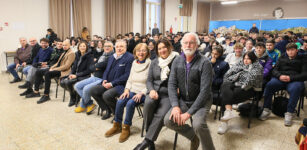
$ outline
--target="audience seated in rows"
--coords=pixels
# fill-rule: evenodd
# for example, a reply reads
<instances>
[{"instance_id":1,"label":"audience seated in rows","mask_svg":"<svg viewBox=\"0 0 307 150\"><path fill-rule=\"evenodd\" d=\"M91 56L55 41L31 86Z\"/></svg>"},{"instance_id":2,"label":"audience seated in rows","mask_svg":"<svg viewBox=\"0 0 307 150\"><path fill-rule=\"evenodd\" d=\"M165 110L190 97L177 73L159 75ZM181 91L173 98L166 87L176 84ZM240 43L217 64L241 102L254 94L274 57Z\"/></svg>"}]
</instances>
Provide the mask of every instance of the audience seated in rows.
<instances>
[{"instance_id":1,"label":"audience seated in rows","mask_svg":"<svg viewBox=\"0 0 307 150\"><path fill-rule=\"evenodd\" d=\"M62 78L70 74L71 70L71 66L73 63L75 59L75 54L70 48L70 44L68 40L67 40L63 42L63 47L64 51L58 60L58 62L49 68L48 69L40 70L36 72L35 79L34 92L26 95L26 98L36 97L40 97L39 88L39 86L42 81L43 77L45 78L45 85L44 94L37 103L40 104L50 100L49 94L50 90L51 80L53 78Z\"/></svg>"}]
</instances>

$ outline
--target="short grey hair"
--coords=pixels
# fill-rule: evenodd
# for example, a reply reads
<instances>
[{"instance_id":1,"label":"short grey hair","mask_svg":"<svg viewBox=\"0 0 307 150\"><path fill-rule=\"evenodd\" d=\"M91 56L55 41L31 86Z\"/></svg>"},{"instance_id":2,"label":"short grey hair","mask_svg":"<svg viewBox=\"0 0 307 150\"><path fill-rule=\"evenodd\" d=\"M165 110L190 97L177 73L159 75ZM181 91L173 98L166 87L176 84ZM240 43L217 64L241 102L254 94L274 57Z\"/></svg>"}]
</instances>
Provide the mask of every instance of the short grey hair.
<instances>
[{"instance_id":1,"label":"short grey hair","mask_svg":"<svg viewBox=\"0 0 307 150\"><path fill-rule=\"evenodd\" d=\"M114 46L113 42L109 41L105 41L104 44L110 43L113 47L114 47Z\"/></svg>"},{"instance_id":2,"label":"short grey hair","mask_svg":"<svg viewBox=\"0 0 307 150\"><path fill-rule=\"evenodd\" d=\"M193 32L188 32L190 33L186 33L183 37L181 41L181 45L183 45L184 39L188 37L188 36L192 36L191 35L195 37L197 44L198 45L200 45L200 42L199 38L197 34Z\"/></svg>"},{"instance_id":3,"label":"short grey hair","mask_svg":"<svg viewBox=\"0 0 307 150\"><path fill-rule=\"evenodd\" d=\"M127 44L126 40L125 40L120 39L116 41L115 45L116 47L118 43L124 43L124 44L126 47L127 49Z\"/></svg>"},{"instance_id":4,"label":"short grey hair","mask_svg":"<svg viewBox=\"0 0 307 150\"><path fill-rule=\"evenodd\" d=\"M21 37L20 36L19 41L22 39L25 39L27 42L27 38L25 37Z\"/></svg>"}]
</instances>

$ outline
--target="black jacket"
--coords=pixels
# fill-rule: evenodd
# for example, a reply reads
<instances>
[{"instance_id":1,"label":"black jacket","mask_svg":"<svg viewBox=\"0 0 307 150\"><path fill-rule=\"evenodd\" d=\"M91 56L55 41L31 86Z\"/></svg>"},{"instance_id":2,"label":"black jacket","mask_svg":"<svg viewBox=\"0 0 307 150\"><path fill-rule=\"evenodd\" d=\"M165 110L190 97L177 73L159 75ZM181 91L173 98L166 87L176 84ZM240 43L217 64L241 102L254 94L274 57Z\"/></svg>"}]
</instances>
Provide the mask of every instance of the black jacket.
<instances>
[{"instance_id":1,"label":"black jacket","mask_svg":"<svg viewBox=\"0 0 307 150\"><path fill-rule=\"evenodd\" d=\"M73 64L71 74L75 74L76 75L78 80L81 80L90 77L91 71L89 66L94 63L94 59L92 54L89 52L82 56L80 52L78 52L77 51L75 60Z\"/></svg>"},{"instance_id":2,"label":"black jacket","mask_svg":"<svg viewBox=\"0 0 307 150\"><path fill-rule=\"evenodd\" d=\"M306 81L307 79L307 67L306 62L307 64L306 57L302 55L299 55L294 58L296 59L290 60L288 56L282 55L277 62L274 69L272 73L274 77L278 78L278 80L281 75L289 75L290 77L290 82L295 81Z\"/></svg>"},{"instance_id":3,"label":"black jacket","mask_svg":"<svg viewBox=\"0 0 307 150\"><path fill-rule=\"evenodd\" d=\"M223 83L223 79L224 75L229 69L230 68L228 63L226 62L220 57L221 58L218 58L214 64L212 62L212 66L214 70L214 76L212 84L212 89L215 90L219 90L222 83Z\"/></svg>"},{"instance_id":4,"label":"black jacket","mask_svg":"<svg viewBox=\"0 0 307 150\"><path fill-rule=\"evenodd\" d=\"M128 41L127 50L129 52L132 54L133 54L133 49L135 48L136 44L135 40L133 38Z\"/></svg>"},{"instance_id":5,"label":"black jacket","mask_svg":"<svg viewBox=\"0 0 307 150\"><path fill-rule=\"evenodd\" d=\"M93 72L95 77L102 78L103 76L103 74L107 66L108 60L110 56L112 56L113 53L108 56L106 56L106 59L104 61L91 64L90 68L91 72ZM97 62L99 59L98 57L98 59Z\"/></svg>"},{"instance_id":6,"label":"black jacket","mask_svg":"<svg viewBox=\"0 0 307 150\"><path fill-rule=\"evenodd\" d=\"M55 48L51 55L50 59L47 64L50 66L52 66L57 63L58 60L64 51L63 49L59 49Z\"/></svg>"},{"instance_id":7,"label":"black jacket","mask_svg":"<svg viewBox=\"0 0 307 150\"><path fill-rule=\"evenodd\" d=\"M98 60L103 53L103 50L100 51L102 52L99 52L95 49L91 49L91 52L94 58L96 58L96 62Z\"/></svg>"},{"instance_id":8,"label":"black jacket","mask_svg":"<svg viewBox=\"0 0 307 150\"><path fill-rule=\"evenodd\" d=\"M179 53L180 55L181 51L181 45L179 41L178 42L173 44L174 50L175 51Z\"/></svg>"},{"instance_id":9,"label":"black jacket","mask_svg":"<svg viewBox=\"0 0 307 150\"><path fill-rule=\"evenodd\" d=\"M249 31L249 33L259 33L259 31L257 27L252 27Z\"/></svg>"},{"instance_id":10,"label":"black jacket","mask_svg":"<svg viewBox=\"0 0 307 150\"><path fill-rule=\"evenodd\" d=\"M46 37L49 41L49 46L52 46L52 42L53 43L56 38L57 40L57 34L53 33L49 36L49 38L47 33Z\"/></svg>"},{"instance_id":11,"label":"black jacket","mask_svg":"<svg viewBox=\"0 0 307 150\"><path fill-rule=\"evenodd\" d=\"M29 59L26 60L27 65L33 64L32 63L33 61L39 51L41 47L37 42L36 46L35 44L31 51L31 55Z\"/></svg>"}]
</instances>

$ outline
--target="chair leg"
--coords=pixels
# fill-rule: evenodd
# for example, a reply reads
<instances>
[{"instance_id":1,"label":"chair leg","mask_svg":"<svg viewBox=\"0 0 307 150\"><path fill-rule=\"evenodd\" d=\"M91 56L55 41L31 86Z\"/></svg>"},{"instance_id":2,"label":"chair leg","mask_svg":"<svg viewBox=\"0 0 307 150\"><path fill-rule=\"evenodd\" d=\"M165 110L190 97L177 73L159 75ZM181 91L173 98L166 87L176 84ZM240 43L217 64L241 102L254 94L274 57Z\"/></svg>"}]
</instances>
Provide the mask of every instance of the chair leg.
<instances>
[{"instance_id":1,"label":"chair leg","mask_svg":"<svg viewBox=\"0 0 307 150\"><path fill-rule=\"evenodd\" d=\"M175 136L173 148L173 150L176 150L177 139L178 137L178 133L176 131Z\"/></svg>"},{"instance_id":2,"label":"chair leg","mask_svg":"<svg viewBox=\"0 0 307 150\"><path fill-rule=\"evenodd\" d=\"M56 85L56 99L58 94L58 86L60 85L58 83L56 83L57 85ZM57 82L57 81L56 81Z\"/></svg>"},{"instance_id":3,"label":"chair leg","mask_svg":"<svg viewBox=\"0 0 307 150\"><path fill-rule=\"evenodd\" d=\"M143 117L142 113L140 109L140 106L138 106L136 107L139 115L139 117Z\"/></svg>"},{"instance_id":4,"label":"chair leg","mask_svg":"<svg viewBox=\"0 0 307 150\"><path fill-rule=\"evenodd\" d=\"M141 132L141 137L144 137L144 129L145 123L143 118L143 120Z\"/></svg>"},{"instance_id":5,"label":"chair leg","mask_svg":"<svg viewBox=\"0 0 307 150\"><path fill-rule=\"evenodd\" d=\"M144 117L143 114L143 113L140 106L139 105L139 109L142 119Z\"/></svg>"},{"instance_id":6,"label":"chair leg","mask_svg":"<svg viewBox=\"0 0 307 150\"><path fill-rule=\"evenodd\" d=\"M64 103L65 101L65 96L66 90L64 88L63 100Z\"/></svg>"},{"instance_id":7,"label":"chair leg","mask_svg":"<svg viewBox=\"0 0 307 150\"><path fill-rule=\"evenodd\" d=\"M300 111L302 103L302 97L300 97L299 100L299 104L297 113L297 117L299 117L300 113Z\"/></svg>"},{"instance_id":8,"label":"chair leg","mask_svg":"<svg viewBox=\"0 0 307 150\"><path fill-rule=\"evenodd\" d=\"M97 114L99 117L100 111L100 107L98 105L98 110Z\"/></svg>"}]
</instances>

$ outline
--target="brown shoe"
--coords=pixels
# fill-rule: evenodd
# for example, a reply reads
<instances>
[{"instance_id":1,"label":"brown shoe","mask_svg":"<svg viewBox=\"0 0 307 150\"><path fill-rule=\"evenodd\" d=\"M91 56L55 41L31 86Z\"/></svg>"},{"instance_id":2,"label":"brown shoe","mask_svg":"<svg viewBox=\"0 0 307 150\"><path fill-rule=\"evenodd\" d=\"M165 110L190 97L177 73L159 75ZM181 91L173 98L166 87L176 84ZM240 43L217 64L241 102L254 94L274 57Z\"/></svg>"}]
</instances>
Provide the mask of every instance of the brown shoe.
<instances>
[{"instance_id":1,"label":"brown shoe","mask_svg":"<svg viewBox=\"0 0 307 150\"><path fill-rule=\"evenodd\" d=\"M199 146L199 140L197 136L195 135L193 139L192 138L191 143L190 150L197 150Z\"/></svg>"},{"instance_id":2,"label":"brown shoe","mask_svg":"<svg viewBox=\"0 0 307 150\"><path fill-rule=\"evenodd\" d=\"M110 137L116 134L121 132L121 123L115 122L114 120L113 127L110 129L105 133L105 137Z\"/></svg>"},{"instance_id":3,"label":"brown shoe","mask_svg":"<svg viewBox=\"0 0 307 150\"><path fill-rule=\"evenodd\" d=\"M124 142L129 138L130 134L130 126L125 124L123 124L122 131L120 135L119 140L120 143Z\"/></svg>"}]
</instances>

